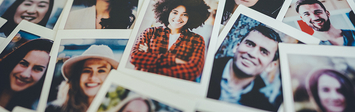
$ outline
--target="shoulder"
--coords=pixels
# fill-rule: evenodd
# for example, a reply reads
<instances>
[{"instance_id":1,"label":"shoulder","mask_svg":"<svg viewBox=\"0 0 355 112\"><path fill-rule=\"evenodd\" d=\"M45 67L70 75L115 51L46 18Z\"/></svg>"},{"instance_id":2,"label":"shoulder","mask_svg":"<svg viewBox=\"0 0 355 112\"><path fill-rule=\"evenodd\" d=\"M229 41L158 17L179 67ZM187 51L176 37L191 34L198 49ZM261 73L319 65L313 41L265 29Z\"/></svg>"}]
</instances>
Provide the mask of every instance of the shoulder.
<instances>
[{"instance_id":1,"label":"shoulder","mask_svg":"<svg viewBox=\"0 0 355 112\"><path fill-rule=\"evenodd\" d=\"M204 43L205 42L203 37L200 35L196 33L189 31L186 32L182 34L188 37L188 38L193 40L194 41L200 42Z\"/></svg>"}]
</instances>

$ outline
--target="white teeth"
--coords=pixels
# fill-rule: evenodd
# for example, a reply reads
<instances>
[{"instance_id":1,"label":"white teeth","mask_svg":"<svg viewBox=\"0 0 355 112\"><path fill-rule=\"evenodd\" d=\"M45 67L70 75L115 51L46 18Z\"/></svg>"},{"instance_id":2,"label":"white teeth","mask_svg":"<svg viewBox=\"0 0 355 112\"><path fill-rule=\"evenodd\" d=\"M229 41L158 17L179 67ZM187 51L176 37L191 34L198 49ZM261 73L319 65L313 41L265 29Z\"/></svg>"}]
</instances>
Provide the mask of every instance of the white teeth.
<instances>
[{"instance_id":1,"label":"white teeth","mask_svg":"<svg viewBox=\"0 0 355 112\"><path fill-rule=\"evenodd\" d=\"M89 87L96 86L100 84L98 83L87 83L86 85Z\"/></svg>"},{"instance_id":2,"label":"white teeth","mask_svg":"<svg viewBox=\"0 0 355 112\"><path fill-rule=\"evenodd\" d=\"M245 59L244 63L245 62L248 64L252 65L254 64L250 61Z\"/></svg>"},{"instance_id":3,"label":"white teeth","mask_svg":"<svg viewBox=\"0 0 355 112\"><path fill-rule=\"evenodd\" d=\"M33 17L23 17L23 19L28 20L33 20L35 18Z\"/></svg>"}]
</instances>

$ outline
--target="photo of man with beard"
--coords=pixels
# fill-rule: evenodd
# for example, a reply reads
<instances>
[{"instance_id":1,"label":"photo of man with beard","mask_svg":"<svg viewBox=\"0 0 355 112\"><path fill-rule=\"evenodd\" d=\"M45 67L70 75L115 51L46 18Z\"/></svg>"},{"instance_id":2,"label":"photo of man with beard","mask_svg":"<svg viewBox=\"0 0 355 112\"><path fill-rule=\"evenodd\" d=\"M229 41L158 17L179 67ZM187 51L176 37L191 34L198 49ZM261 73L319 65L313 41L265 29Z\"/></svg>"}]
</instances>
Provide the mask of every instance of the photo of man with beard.
<instances>
[{"instance_id":1,"label":"photo of man with beard","mask_svg":"<svg viewBox=\"0 0 355 112\"><path fill-rule=\"evenodd\" d=\"M302 20L303 21L314 30L314 33L311 35L322 40L320 44L327 45L332 45L355 46L354 35L355 37L355 31L353 30L338 29L331 24L329 17L330 17L330 13L320 1L316 0L298 0L296 3L296 10Z\"/></svg>"}]
</instances>

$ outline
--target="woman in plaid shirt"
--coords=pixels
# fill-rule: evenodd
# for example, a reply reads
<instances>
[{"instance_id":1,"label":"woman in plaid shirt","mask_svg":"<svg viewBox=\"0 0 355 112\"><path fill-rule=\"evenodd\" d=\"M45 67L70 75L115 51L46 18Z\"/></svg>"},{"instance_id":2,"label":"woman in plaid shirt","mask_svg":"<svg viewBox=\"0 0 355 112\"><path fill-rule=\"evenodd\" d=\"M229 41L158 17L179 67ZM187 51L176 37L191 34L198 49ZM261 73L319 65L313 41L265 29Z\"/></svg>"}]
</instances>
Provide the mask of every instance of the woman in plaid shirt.
<instances>
[{"instance_id":1,"label":"woman in plaid shirt","mask_svg":"<svg viewBox=\"0 0 355 112\"><path fill-rule=\"evenodd\" d=\"M158 22L164 24L164 26L152 27L145 30L136 41L131 54L131 62L135 67L135 69L139 70L183 79L193 81L201 74L204 63L205 49L205 45L203 37L190 31L200 26L206 21L210 14L208 10L210 7L202 0L163 0L154 4L154 11Z\"/></svg>"}]
</instances>

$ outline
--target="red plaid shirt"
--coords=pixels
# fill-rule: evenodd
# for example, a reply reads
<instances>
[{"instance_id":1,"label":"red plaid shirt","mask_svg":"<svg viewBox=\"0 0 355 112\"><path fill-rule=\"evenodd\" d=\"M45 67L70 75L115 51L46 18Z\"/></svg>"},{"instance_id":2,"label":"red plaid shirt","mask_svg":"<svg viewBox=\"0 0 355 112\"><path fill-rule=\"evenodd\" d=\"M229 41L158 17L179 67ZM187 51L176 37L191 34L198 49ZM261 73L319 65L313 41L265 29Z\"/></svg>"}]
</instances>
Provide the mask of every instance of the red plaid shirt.
<instances>
[{"instance_id":1,"label":"red plaid shirt","mask_svg":"<svg viewBox=\"0 0 355 112\"><path fill-rule=\"evenodd\" d=\"M136 66L134 67L138 70L150 72L169 76L178 78L192 81L196 79L201 73L203 68L204 63L205 49L205 45L203 37L197 34L191 32L187 30L183 31L177 41L172 45L170 49L168 49L170 29L165 27L153 27L145 30L136 41L131 54L131 63ZM139 51L139 45L144 45L145 42L148 46L147 52ZM181 59L187 62L186 64L179 64L175 63L175 58Z\"/></svg>"}]
</instances>

